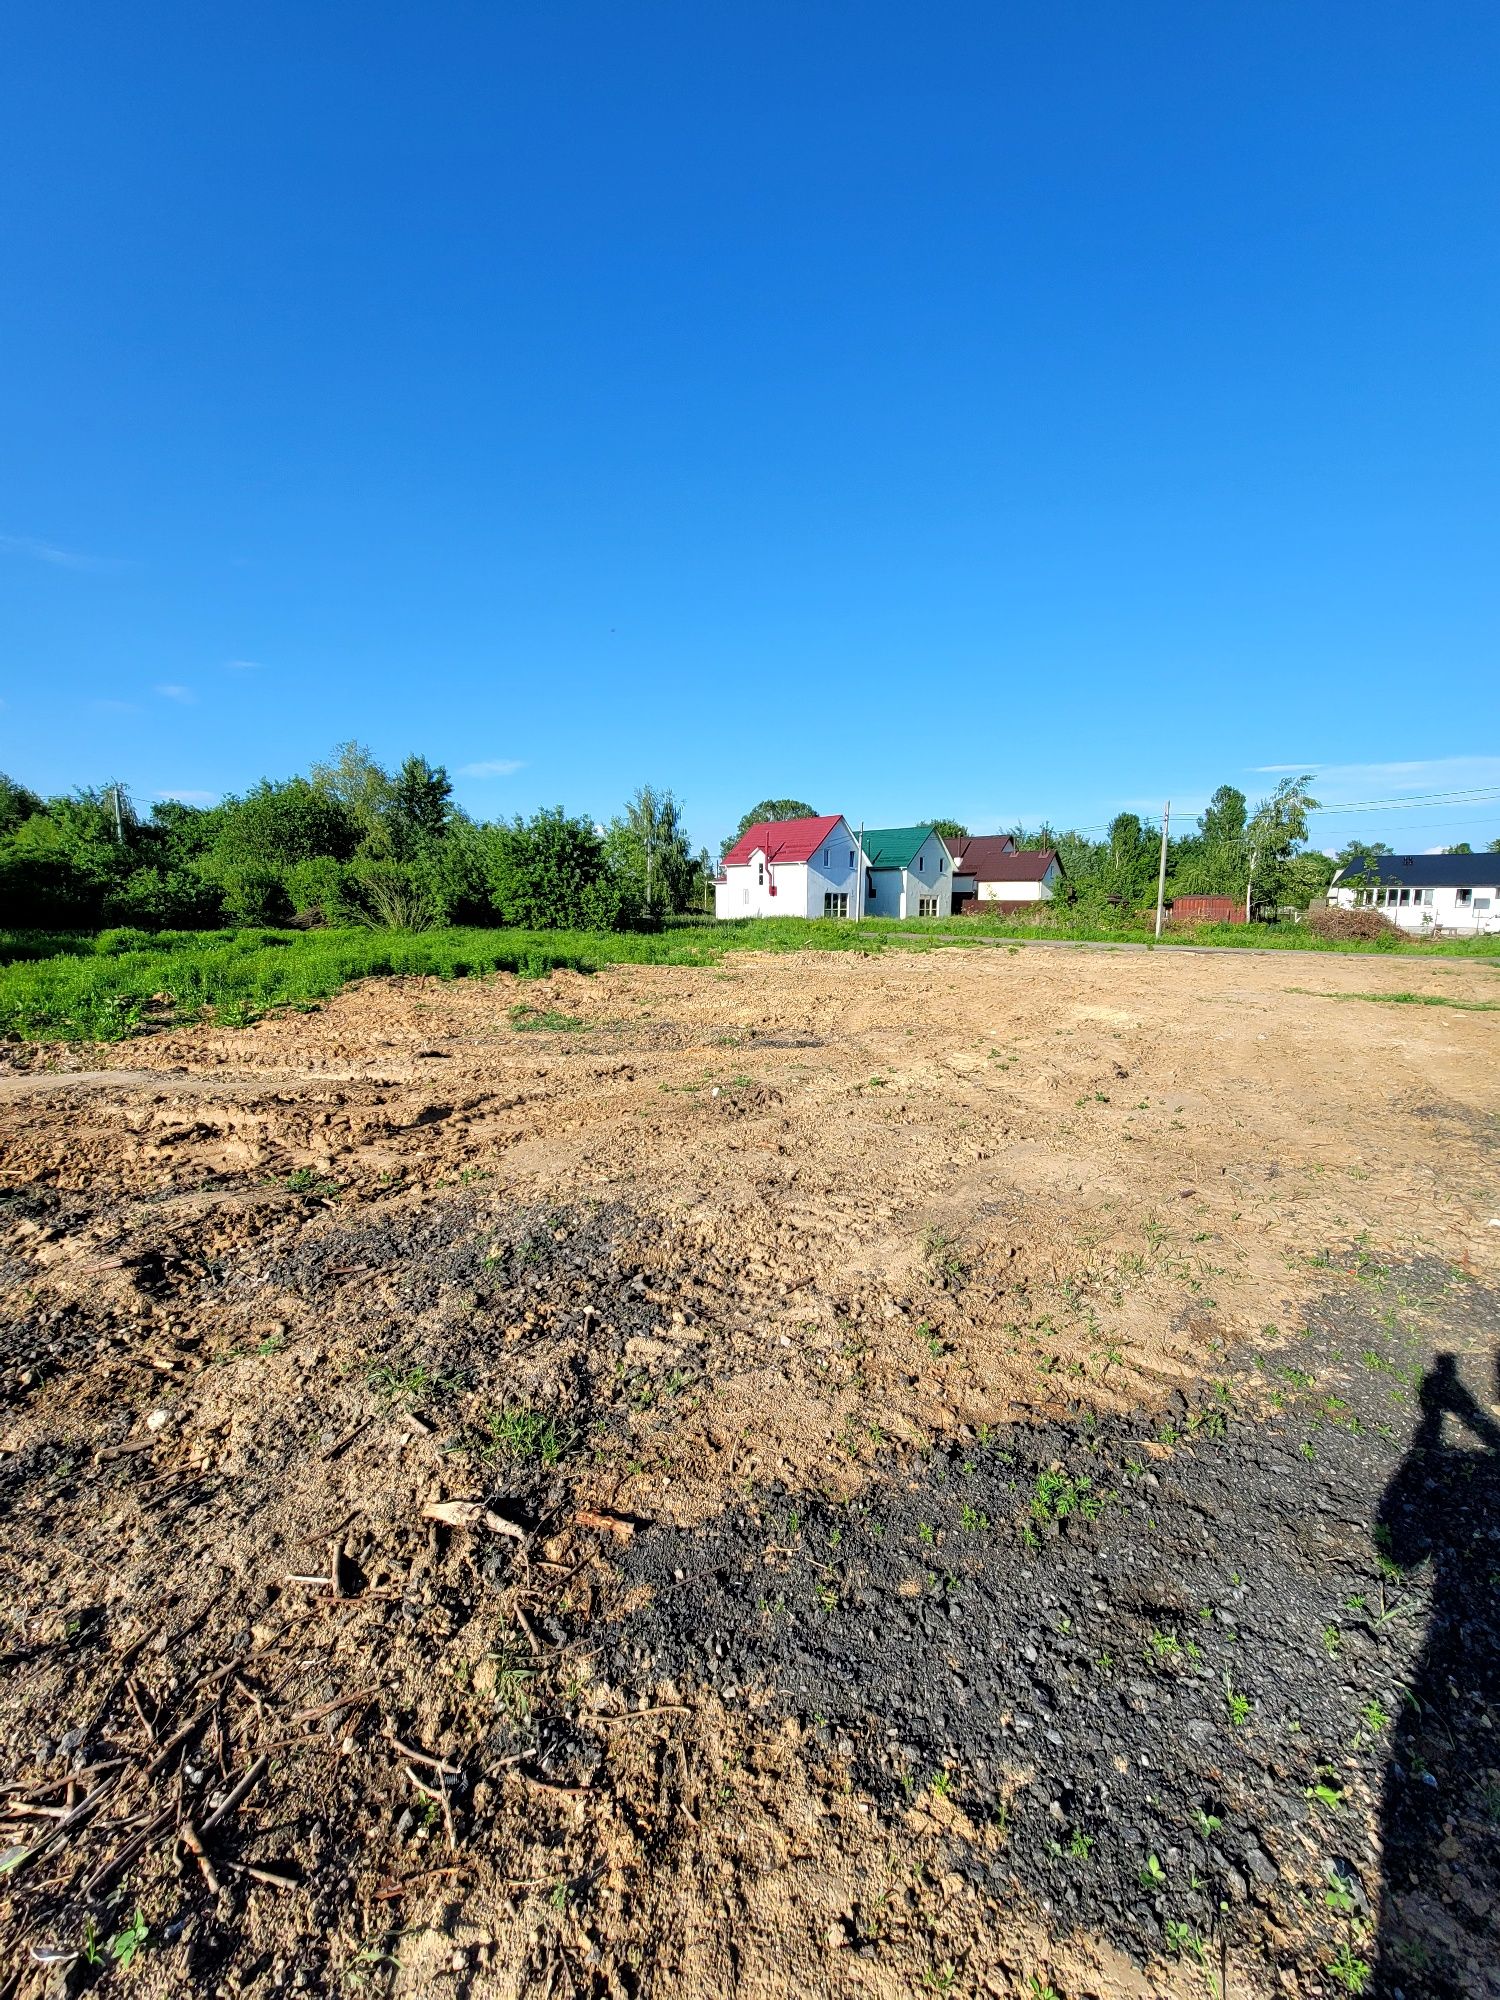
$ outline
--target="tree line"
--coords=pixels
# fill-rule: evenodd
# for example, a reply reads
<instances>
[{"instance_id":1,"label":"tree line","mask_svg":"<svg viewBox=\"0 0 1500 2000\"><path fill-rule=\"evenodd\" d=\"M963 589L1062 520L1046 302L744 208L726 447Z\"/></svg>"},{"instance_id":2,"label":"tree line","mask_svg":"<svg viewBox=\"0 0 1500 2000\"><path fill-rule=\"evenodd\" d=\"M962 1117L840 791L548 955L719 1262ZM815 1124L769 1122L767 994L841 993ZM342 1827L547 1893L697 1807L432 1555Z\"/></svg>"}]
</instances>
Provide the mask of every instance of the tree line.
<instances>
[{"instance_id":1,"label":"tree line","mask_svg":"<svg viewBox=\"0 0 1500 2000\"><path fill-rule=\"evenodd\" d=\"M1169 824L1166 897L1223 894L1258 910L1303 909L1325 894L1337 870L1394 850L1386 842L1353 840L1331 855L1309 846L1308 815L1323 808L1313 794L1311 775L1286 776L1253 810L1241 789L1222 784L1194 822L1174 833ZM1154 902L1160 858L1160 824L1127 812L1117 815L1100 839L1047 827L1010 829L1020 847L1057 849L1075 894L1142 907ZM1473 851L1467 842L1444 851L1461 853ZM1500 852L1500 838L1489 842L1489 851Z\"/></svg>"},{"instance_id":2,"label":"tree line","mask_svg":"<svg viewBox=\"0 0 1500 2000\"><path fill-rule=\"evenodd\" d=\"M0 774L0 923L10 928L73 929L127 926L151 930L322 923L421 929L447 924L515 925L531 928L619 929L659 921L665 914L705 905L710 856L692 852L673 793L643 785L606 826L556 807L509 819L478 821L454 804L448 771L413 753L391 771L353 741L304 775L262 782L211 807L164 799L142 814L124 784L111 782L47 798Z\"/></svg>"},{"instance_id":3,"label":"tree line","mask_svg":"<svg viewBox=\"0 0 1500 2000\"><path fill-rule=\"evenodd\" d=\"M1320 809L1309 775L1285 777L1252 809L1245 793L1232 785L1220 785L1196 820L1168 822L1166 896L1221 895L1256 908L1305 908L1326 891L1336 869L1359 849L1336 858L1309 846L1308 814ZM1100 839L1072 830L1012 828L1018 847L1055 847L1075 895L1140 908L1155 902L1161 849L1161 823L1127 811L1115 816Z\"/></svg>"},{"instance_id":4,"label":"tree line","mask_svg":"<svg viewBox=\"0 0 1500 2000\"><path fill-rule=\"evenodd\" d=\"M164 799L142 814L123 784L109 783L47 798L0 774L0 926L52 930L129 926L150 930L323 923L422 929L448 923L607 930L654 924L675 913L711 910L714 861L706 849L693 850L673 791L641 786L605 826L557 807L510 819L476 820L454 804L448 771L413 753L391 771L352 741L304 775L262 782L211 807ZM1308 814L1318 809L1308 776L1288 777L1252 810L1243 791L1222 785L1196 820L1168 829L1167 895L1219 893L1262 909L1306 906L1325 891L1336 866L1390 850L1384 843L1355 843L1333 858L1308 847ZM1122 811L1098 839L1084 831L1017 825L1008 829L1019 847L1059 852L1073 899L1136 910L1155 900L1160 824ZM814 816L806 800L767 797L743 815L736 834L761 821ZM946 838L964 837L967 826L936 814L930 820Z\"/></svg>"}]
</instances>

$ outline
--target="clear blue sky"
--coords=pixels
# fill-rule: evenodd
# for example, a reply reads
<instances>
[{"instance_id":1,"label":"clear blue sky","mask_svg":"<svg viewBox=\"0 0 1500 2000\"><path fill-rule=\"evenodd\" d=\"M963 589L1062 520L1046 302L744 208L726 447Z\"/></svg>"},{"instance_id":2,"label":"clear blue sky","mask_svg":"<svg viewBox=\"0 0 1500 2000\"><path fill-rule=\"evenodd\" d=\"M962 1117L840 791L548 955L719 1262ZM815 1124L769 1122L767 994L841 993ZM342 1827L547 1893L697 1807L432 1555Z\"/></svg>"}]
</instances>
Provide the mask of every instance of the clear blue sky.
<instances>
[{"instance_id":1,"label":"clear blue sky","mask_svg":"<svg viewBox=\"0 0 1500 2000\"><path fill-rule=\"evenodd\" d=\"M1496 382L1499 9L1404 0L971 4L520 3L214 6L11 0L0 94L0 765L45 790L121 774L140 794L213 795L301 767L351 735L392 759L414 746L451 766L464 804L485 815L559 802L602 818L643 778L678 789L695 839L712 845L759 796L788 793L874 823L945 811L982 830L1020 816L1091 825L1121 806L1198 805L1221 779L1259 792L1278 766L1322 766L1325 796L1368 800L1500 784L1500 497ZM1500 834L1500 801L1322 821L1419 848Z\"/></svg>"}]
</instances>

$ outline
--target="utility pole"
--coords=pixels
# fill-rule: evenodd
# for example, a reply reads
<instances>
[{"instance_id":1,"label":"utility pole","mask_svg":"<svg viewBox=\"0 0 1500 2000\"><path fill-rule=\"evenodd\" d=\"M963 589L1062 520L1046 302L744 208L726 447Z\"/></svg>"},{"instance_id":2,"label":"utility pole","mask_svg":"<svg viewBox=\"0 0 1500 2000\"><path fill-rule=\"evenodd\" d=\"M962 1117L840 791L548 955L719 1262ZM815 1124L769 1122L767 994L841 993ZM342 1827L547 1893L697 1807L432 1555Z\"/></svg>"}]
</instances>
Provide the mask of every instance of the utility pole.
<instances>
[{"instance_id":1,"label":"utility pole","mask_svg":"<svg viewBox=\"0 0 1500 2000\"><path fill-rule=\"evenodd\" d=\"M861 922L863 914L865 871L864 851L863 847L864 825L862 820L859 830L857 850L857 868L855 888L856 895L855 920Z\"/></svg>"},{"instance_id":2,"label":"utility pole","mask_svg":"<svg viewBox=\"0 0 1500 2000\"><path fill-rule=\"evenodd\" d=\"M1258 849L1252 848L1249 875L1248 873L1245 906L1245 920L1247 924L1251 921L1251 890L1254 872L1258 857Z\"/></svg>"},{"instance_id":3,"label":"utility pole","mask_svg":"<svg viewBox=\"0 0 1500 2000\"><path fill-rule=\"evenodd\" d=\"M1170 800L1164 806L1161 835L1157 897L1155 919L1155 937L1159 940L1162 935L1164 907L1164 892L1168 847L1168 832L1170 817Z\"/></svg>"},{"instance_id":4,"label":"utility pole","mask_svg":"<svg viewBox=\"0 0 1500 2000\"><path fill-rule=\"evenodd\" d=\"M117 782L112 788L112 793L117 843L122 844L124 840L119 786Z\"/></svg>"}]
</instances>

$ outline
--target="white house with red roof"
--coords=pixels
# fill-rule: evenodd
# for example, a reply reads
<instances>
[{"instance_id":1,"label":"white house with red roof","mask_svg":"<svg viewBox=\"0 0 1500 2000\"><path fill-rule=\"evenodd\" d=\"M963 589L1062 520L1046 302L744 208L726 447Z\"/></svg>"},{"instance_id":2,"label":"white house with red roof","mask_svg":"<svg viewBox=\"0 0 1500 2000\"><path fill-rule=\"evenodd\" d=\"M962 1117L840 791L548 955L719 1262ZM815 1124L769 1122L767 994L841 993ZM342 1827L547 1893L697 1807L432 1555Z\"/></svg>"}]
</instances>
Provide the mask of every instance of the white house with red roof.
<instances>
[{"instance_id":1,"label":"white house with red roof","mask_svg":"<svg viewBox=\"0 0 1500 2000\"><path fill-rule=\"evenodd\" d=\"M726 852L715 885L715 914L721 919L763 916L844 917L858 914L859 844L841 814L762 823L750 827Z\"/></svg>"}]
</instances>

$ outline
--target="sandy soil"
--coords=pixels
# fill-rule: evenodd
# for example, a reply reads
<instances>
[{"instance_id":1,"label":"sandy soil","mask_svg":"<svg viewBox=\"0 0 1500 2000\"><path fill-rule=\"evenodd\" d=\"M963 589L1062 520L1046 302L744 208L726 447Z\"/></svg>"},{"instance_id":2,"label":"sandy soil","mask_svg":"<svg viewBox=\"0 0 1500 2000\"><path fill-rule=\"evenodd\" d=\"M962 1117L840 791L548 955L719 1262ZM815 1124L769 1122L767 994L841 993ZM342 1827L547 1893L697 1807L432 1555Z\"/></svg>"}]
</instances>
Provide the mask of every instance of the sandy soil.
<instances>
[{"instance_id":1,"label":"sandy soil","mask_svg":"<svg viewBox=\"0 0 1500 2000\"><path fill-rule=\"evenodd\" d=\"M1468 1003L1500 999L1494 968L1367 959L1057 954L1021 949L735 959L717 971L638 967L532 982L373 981L308 1016L163 1033L112 1051L17 1052L0 1082L0 1511L6 1519L0 1774L10 1789L8 1931L17 1993L120 1981L109 1947L140 1908L148 1929L128 1974L141 1991L745 1995L1202 1991L1201 1967L1163 1962L964 1876L942 1798L896 1815L808 1748L808 1720L598 1666L632 1608L620 1558L652 1533L696 1528L774 1488L841 1505L890 1481L905 1454L1019 1425L1182 1414L1247 1351L1291 1340L1362 1259L1415 1260L1496 1283L1500 1013L1359 998L1400 992ZM214 1829L209 1807L265 1750L269 1771ZM1251 1988L1296 1988L1287 1952L1243 1971ZM426 1506L477 1500L492 1520L430 1520Z\"/></svg>"}]
</instances>

